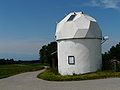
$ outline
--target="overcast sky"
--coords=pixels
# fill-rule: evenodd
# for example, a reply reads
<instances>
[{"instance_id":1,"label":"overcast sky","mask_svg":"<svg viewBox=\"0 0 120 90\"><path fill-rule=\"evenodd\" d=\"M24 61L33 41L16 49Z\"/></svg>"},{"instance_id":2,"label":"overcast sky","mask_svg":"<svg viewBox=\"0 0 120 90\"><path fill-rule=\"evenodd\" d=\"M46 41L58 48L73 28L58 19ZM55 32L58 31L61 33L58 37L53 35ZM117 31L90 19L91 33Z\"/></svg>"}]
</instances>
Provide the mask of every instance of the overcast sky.
<instances>
[{"instance_id":1,"label":"overcast sky","mask_svg":"<svg viewBox=\"0 0 120 90\"><path fill-rule=\"evenodd\" d=\"M99 24L103 33L103 35L108 35L110 39L110 40L106 42L102 45L103 51L104 52L108 50L113 45L117 44L120 40L120 0L0 0L0 58L12 58L18 60L32 60L40 58L38 52L42 45L43 45L55 40L54 37L56 22L59 22L65 15L75 11L76 12L83 11L84 13L89 15L95 18Z\"/></svg>"}]
</instances>

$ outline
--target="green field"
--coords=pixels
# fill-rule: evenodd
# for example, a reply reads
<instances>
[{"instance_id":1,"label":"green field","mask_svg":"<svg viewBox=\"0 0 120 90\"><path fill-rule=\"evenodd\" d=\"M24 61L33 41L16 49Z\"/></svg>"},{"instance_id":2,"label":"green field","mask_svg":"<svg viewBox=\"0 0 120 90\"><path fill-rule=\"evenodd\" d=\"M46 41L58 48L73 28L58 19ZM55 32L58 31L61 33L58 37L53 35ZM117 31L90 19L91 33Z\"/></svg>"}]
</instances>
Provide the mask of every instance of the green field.
<instances>
[{"instance_id":1,"label":"green field","mask_svg":"<svg viewBox=\"0 0 120 90\"><path fill-rule=\"evenodd\" d=\"M70 76L70 75L63 76L57 73L57 71L52 69L47 69L49 70L46 70L38 75L37 77L45 80L52 81L73 81L86 80L101 79L105 78L109 78L120 77L120 72L108 71L100 71L92 73L80 75L74 75Z\"/></svg>"},{"instance_id":2,"label":"green field","mask_svg":"<svg viewBox=\"0 0 120 90\"><path fill-rule=\"evenodd\" d=\"M4 78L14 75L25 72L28 72L40 70L44 68L44 66L40 64L15 64L11 65L0 65L0 79L3 78Z\"/></svg>"}]
</instances>

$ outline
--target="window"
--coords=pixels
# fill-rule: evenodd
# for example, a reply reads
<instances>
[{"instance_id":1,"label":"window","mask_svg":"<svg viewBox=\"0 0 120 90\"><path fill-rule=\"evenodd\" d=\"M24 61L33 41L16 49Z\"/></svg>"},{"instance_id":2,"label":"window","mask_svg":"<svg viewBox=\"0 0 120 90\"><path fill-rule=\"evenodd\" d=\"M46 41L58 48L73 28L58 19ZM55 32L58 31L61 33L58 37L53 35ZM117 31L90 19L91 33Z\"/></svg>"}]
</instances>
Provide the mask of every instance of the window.
<instances>
[{"instance_id":1,"label":"window","mask_svg":"<svg viewBox=\"0 0 120 90\"><path fill-rule=\"evenodd\" d=\"M72 15L71 15L67 21L71 21L75 18L76 14Z\"/></svg>"},{"instance_id":2,"label":"window","mask_svg":"<svg viewBox=\"0 0 120 90\"><path fill-rule=\"evenodd\" d=\"M73 65L75 64L75 57L73 56L68 56L68 64Z\"/></svg>"}]
</instances>

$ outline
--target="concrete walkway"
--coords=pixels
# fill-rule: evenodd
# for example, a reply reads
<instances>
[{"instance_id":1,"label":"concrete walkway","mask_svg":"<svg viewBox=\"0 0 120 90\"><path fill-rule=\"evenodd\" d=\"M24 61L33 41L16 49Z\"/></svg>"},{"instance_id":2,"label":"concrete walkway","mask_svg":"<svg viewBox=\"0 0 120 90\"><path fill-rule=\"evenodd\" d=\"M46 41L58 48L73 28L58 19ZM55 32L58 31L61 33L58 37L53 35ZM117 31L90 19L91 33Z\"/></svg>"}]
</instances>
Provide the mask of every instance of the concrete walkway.
<instances>
[{"instance_id":1,"label":"concrete walkway","mask_svg":"<svg viewBox=\"0 0 120 90\"><path fill-rule=\"evenodd\" d=\"M29 72L21 74L20 74L13 76L3 79L0 79L0 90L120 90L120 78L115 78L103 79L95 80L79 81L73 81L59 82L47 81L36 78L36 77L39 73L43 71L43 70L34 72Z\"/></svg>"}]
</instances>

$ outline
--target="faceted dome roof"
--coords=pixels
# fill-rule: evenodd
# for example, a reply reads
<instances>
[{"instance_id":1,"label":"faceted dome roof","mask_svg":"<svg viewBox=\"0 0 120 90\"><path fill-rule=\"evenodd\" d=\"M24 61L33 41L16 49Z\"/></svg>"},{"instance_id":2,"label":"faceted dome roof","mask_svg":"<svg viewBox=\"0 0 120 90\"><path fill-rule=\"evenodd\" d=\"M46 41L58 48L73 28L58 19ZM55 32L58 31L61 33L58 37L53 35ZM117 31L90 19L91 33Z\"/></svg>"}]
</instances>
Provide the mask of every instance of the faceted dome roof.
<instances>
[{"instance_id":1,"label":"faceted dome roof","mask_svg":"<svg viewBox=\"0 0 120 90\"><path fill-rule=\"evenodd\" d=\"M83 38L92 38L96 39L94 38L101 39L102 37L102 33L95 19L87 15L82 13L83 12L74 12L69 14L67 16L57 24L55 36L56 36L56 40L67 39Z\"/></svg>"}]
</instances>

